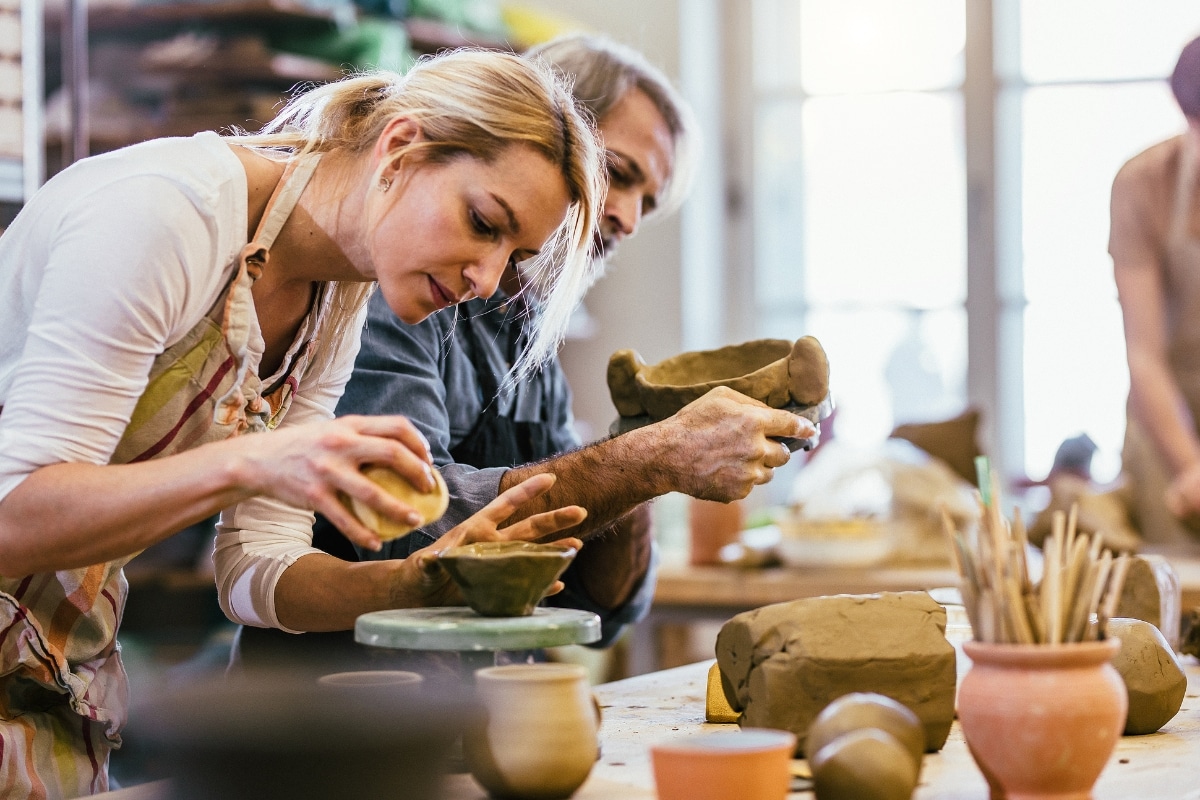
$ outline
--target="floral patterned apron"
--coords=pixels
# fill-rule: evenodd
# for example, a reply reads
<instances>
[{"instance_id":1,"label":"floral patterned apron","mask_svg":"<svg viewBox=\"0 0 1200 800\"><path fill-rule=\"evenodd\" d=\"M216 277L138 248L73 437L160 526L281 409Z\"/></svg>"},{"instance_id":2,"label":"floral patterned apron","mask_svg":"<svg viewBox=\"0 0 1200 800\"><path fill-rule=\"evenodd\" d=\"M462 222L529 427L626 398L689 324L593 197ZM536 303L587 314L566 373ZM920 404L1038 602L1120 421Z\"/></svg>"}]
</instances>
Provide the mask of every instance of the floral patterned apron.
<instances>
[{"instance_id":1,"label":"floral patterned apron","mask_svg":"<svg viewBox=\"0 0 1200 800\"><path fill-rule=\"evenodd\" d=\"M116 635L129 588L122 568L134 555L85 568L0 580L0 796L8 800L67 798L107 791L109 752L119 747L130 695ZM250 288L267 263L270 247L313 172L319 157L314 155L290 162L272 195L254 238L242 249L234 275L203 320L155 360L145 389L110 463L130 463L162 457L241 434L273 429L286 413L326 315L328 287L323 285L273 384L263 391L257 367L265 349Z\"/></svg>"}]
</instances>

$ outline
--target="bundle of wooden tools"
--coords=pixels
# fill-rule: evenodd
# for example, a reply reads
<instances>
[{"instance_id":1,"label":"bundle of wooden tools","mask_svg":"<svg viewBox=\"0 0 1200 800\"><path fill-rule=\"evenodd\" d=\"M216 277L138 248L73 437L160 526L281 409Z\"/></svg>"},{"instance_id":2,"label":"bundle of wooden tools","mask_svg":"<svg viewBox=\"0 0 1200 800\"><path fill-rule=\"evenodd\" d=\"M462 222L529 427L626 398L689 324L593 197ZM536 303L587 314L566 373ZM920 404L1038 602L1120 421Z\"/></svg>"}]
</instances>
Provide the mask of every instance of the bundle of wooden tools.
<instances>
[{"instance_id":1,"label":"bundle of wooden tools","mask_svg":"<svg viewBox=\"0 0 1200 800\"><path fill-rule=\"evenodd\" d=\"M985 456L976 461L979 478L980 523L974 531L959 531L948 514L943 514L943 525L951 543L959 573L962 598L976 641L1019 644L1061 644L1103 639L1107 621L1114 614L1131 560L1128 555L1114 556L1110 550L1102 550L1100 533L1090 536L1076 530L1078 508L1073 505L1068 513L1055 512L1051 534L1043 544L1043 574L1036 586L1031 579L1027 553L1027 534L1018 509L1014 509L1012 524L1000 512L998 482Z\"/></svg>"}]
</instances>

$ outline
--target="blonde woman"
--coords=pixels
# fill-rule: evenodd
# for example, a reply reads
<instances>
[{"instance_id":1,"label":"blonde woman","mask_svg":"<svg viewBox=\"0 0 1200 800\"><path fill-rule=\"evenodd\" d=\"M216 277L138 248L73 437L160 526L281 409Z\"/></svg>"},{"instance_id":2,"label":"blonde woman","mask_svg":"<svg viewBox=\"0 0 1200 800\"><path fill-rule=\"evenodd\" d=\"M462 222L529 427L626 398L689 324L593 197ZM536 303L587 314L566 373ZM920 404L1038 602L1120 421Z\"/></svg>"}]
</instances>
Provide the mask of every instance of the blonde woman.
<instances>
[{"instance_id":1,"label":"blonde woman","mask_svg":"<svg viewBox=\"0 0 1200 800\"><path fill-rule=\"evenodd\" d=\"M156 140L85 160L47 182L0 240L0 797L72 797L106 790L109 751L119 744L129 698L116 640L127 587L121 568L140 550L221 510L220 574L230 589L226 610L237 620L298 631L347 626L347 612L440 601L445 579L424 557L348 565L308 547L314 510L330 518L357 546L377 550L381 542L341 506L339 493L358 498L388 517L405 521L413 512L362 478L361 465L386 463L420 487L432 486L429 447L410 422L400 416L333 418L333 409L351 370L372 281L398 318L413 323L442 307L493 294L506 266L522 260L549 290L530 366L553 352L571 308L589 279L586 256L602 191L599 149L593 132L551 72L509 55L465 51L422 62L407 75L377 74L350 78L299 96L259 135ZM522 483L457 528L453 540L549 536L582 520L582 508L559 508L498 531L499 522L553 484L553 478Z\"/></svg>"}]
</instances>

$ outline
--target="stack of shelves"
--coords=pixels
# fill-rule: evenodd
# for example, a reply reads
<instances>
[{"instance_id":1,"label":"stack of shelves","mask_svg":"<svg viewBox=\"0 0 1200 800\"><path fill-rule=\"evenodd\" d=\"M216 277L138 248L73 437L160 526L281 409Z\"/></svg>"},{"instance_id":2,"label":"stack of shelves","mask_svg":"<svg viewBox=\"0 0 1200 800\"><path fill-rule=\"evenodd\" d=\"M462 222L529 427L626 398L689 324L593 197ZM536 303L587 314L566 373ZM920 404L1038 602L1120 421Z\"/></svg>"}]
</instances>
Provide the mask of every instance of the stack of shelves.
<instances>
[{"instance_id":1,"label":"stack of shelves","mask_svg":"<svg viewBox=\"0 0 1200 800\"><path fill-rule=\"evenodd\" d=\"M370 67L404 69L414 55L465 46L511 49L503 39L469 32L437 20L416 18L402 20L362 18L352 0L158 0L129 3L125 0L90 0L87 18L88 64L86 122L88 152L97 153L151 138L238 127L254 130L273 117L286 96L299 86L337 79L351 70ZM47 110L47 156L51 173L64 167L64 145L72 134L66 97L52 91ZM47 20L49 63L53 65L61 20L52 16Z\"/></svg>"}]
</instances>

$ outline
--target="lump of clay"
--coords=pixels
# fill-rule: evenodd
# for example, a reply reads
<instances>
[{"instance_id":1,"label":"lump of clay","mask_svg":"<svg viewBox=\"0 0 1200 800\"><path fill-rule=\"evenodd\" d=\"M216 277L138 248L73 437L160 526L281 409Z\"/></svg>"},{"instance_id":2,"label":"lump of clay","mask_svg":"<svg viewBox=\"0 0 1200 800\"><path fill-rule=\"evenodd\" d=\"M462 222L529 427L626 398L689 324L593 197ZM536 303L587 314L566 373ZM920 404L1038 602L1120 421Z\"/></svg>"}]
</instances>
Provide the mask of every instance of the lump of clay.
<instances>
[{"instance_id":1,"label":"lump of clay","mask_svg":"<svg viewBox=\"0 0 1200 800\"><path fill-rule=\"evenodd\" d=\"M874 692L890 697L913 711L923 724L926 751L937 751L944 745L953 719L956 676L954 647L945 639L946 610L923 591L862 595L840 595L802 599L768 606L736 615L723 626L716 641L716 655L726 695L742 726L785 729L797 734L797 753L804 753L807 730L819 713L834 699L853 692Z\"/></svg>"},{"instance_id":2,"label":"lump of clay","mask_svg":"<svg viewBox=\"0 0 1200 800\"><path fill-rule=\"evenodd\" d=\"M1178 577L1164 557L1153 555L1133 555L1114 617L1138 619L1154 624L1168 641L1169 646L1174 647L1179 643L1181 590Z\"/></svg>"},{"instance_id":3,"label":"lump of clay","mask_svg":"<svg viewBox=\"0 0 1200 800\"><path fill-rule=\"evenodd\" d=\"M824 746L809 758L814 790L817 800L910 800L917 783L917 768L905 747L890 734L881 730L872 728L845 733Z\"/></svg>"},{"instance_id":4,"label":"lump of clay","mask_svg":"<svg viewBox=\"0 0 1200 800\"><path fill-rule=\"evenodd\" d=\"M655 420L665 419L717 386L726 386L775 408L798 406L802 408L816 407L827 397L829 390L829 366L824 350L814 337L803 337L794 343L778 339L762 339L713 350L687 352L649 366L634 350L619 350L611 356L607 371L607 381L613 403L624 418L648 415Z\"/></svg>"},{"instance_id":5,"label":"lump of clay","mask_svg":"<svg viewBox=\"0 0 1200 800\"><path fill-rule=\"evenodd\" d=\"M856 730L877 729L889 734L905 747L919 771L925 749L925 732L920 720L910 709L890 698L880 694L868 692L854 692L837 698L821 711L808 729L804 750L810 754L819 752L823 747L839 737Z\"/></svg>"},{"instance_id":6,"label":"lump of clay","mask_svg":"<svg viewBox=\"0 0 1200 800\"><path fill-rule=\"evenodd\" d=\"M1125 683L1129 700L1124 735L1150 734L1157 731L1178 713L1185 695L1187 683L1185 674L1176 661L1165 638L1155 626L1141 619L1114 618L1107 621L1107 635L1120 639L1121 647L1113 662Z\"/></svg>"}]
</instances>

